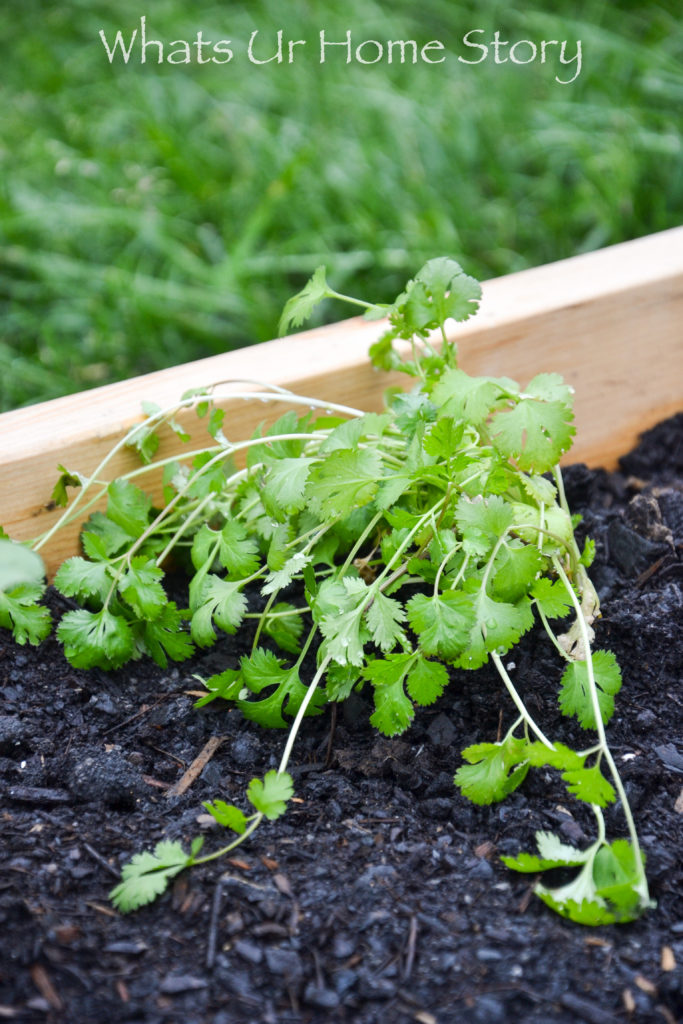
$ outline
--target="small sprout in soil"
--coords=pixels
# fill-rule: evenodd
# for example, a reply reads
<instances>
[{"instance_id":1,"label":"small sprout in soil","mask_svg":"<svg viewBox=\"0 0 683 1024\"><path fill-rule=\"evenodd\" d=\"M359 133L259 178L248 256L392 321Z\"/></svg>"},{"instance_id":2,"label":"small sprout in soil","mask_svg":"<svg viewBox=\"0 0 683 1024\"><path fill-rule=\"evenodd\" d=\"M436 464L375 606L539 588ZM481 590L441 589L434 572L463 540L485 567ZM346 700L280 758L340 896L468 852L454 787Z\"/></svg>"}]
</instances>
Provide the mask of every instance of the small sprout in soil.
<instances>
[{"instance_id":1,"label":"small sprout in soil","mask_svg":"<svg viewBox=\"0 0 683 1024\"><path fill-rule=\"evenodd\" d=\"M195 839L188 854L179 842L161 842L126 865L111 898L124 913L151 902L182 869L220 857L244 841L262 822L283 814L293 791L287 767L302 720L364 688L373 695L372 725L388 737L407 730L418 707L432 705L457 674L459 685L477 685L476 669L493 662L515 711L505 736L466 747L454 782L465 797L482 806L503 800L536 768L559 771L570 795L592 806L597 836L585 850L574 849L545 831L536 834L537 852L502 858L512 870L537 874L560 867L575 869L574 880L554 888L539 883L535 891L550 908L581 924L630 921L652 906L633 816L605 734L622 678L612 652L591 649L598 599L587 573L594 550L590 541L579 551L558 465L573 441L572 392L557 374L540 373L523 388L510 378L471 377L460 368L445 322L466 320L478 310L481 286L449 258L429 260L391 306L375 305L340 295L329 287L323 267L285 308L280 328L300 325L322 299L342 299L364 308L369 319L388 318L388 328L369 353L375 366L412 377L412 391L389 393L384 413L371 413L270 387L222 394L220 385L188 393L173 408L146 407L147 418L113 449L89 479L62 467L54 501L67 507L58 523L32 545L37 552L63 527L106 498L106 511L93 511L81 531L83 555L67 559L56 574L55 587L82 606L64 615L56 631L73 666L111 670L145 654L163 666L214 644L219 633L234 634L248 617L258 618L252 649L239 663L205 680L198 707L216 699L235 703L247 719L289 732L279 768L248 784L249 813L218 798L204 806L234 837L222 848L200 858L201 839ZM513 683L502 659L538 620L565 667L556 682L560 711L596 735L593 743L581 751L546 735ZM0 593L0 621L22 642L38 643L51 627L39 602L43 584L34 580ZM256 399L290 408L266 432L235 442L224 437L222 402ZM181 458L156 459L161 428L190 441L176 416L192 407L205 423L211 442ZM171 555L189 574L187 609L167 598L164 575ZM107 483L107 466L124 444L139 451L141 467ZM619 800L629 838L607 839L603 808ZM150 470L164 473L161 509L137 483ZM250 612L248 594L257 587L266 602L261 613ZM304 597L292 603L292 583ZM553 623L573 621L561 634Z\"/></svg>"}]
</instances>

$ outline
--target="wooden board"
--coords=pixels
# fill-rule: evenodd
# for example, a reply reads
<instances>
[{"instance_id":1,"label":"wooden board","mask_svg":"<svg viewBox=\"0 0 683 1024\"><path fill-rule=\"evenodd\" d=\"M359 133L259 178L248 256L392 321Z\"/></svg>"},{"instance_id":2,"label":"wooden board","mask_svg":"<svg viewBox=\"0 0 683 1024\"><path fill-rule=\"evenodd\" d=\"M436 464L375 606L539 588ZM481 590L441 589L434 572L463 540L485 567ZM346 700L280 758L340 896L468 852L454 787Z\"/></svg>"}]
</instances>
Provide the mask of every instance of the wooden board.
<instances>
[{"instance_id":1,"label":"wooden board","mask_svg":"<svg viewBox=\"0 0 683 1024\"><path fill-rule=\"evenodd\" d=\"M575 389L577 438L567 460L611 467L647 427L683 408L683 227L630 242L486 282L480 313L466 324L452 325L451 336L458 340L461 366L472 374L507 375L524 383L539 371L558 371ZM355 319L0 415L0 522L14 539L26 539L45 532L57 517L49 502L59 463L88 476L125 432L141 418L141 401L148 400L164 407L177 401L184 391L219 381L258 381L362 409L380 410L384 389L391 384L405 386L407 378L377 373L367 361L367 348L382 332L382 325ZM231 440L248 437L260 422L273 419L285 409L255 400L221 402L227 410L224 431ZM60 533L43 553L51 571L77 548L77 527ZM109 464L107 478L138 465L136 456L125 449ZM165 442L164 455L183 447L173 439ZM257 386L235 383L231 389L241 392Z\"/></svg>"}]
</instances>

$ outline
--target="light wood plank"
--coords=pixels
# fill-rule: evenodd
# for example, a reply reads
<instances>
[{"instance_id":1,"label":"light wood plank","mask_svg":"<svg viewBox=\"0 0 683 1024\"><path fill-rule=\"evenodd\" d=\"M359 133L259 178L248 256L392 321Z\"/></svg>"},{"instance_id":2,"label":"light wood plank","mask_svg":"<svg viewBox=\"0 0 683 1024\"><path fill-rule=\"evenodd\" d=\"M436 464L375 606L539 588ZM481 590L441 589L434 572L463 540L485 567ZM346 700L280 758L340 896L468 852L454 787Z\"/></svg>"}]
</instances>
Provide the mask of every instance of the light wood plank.
<instances>
[{"instance_id":1,"label":"light wood plank","mask_svg":"<svg viewBox=\"0 0 683 1024\"><path fill-rule=\"evenodd\" d=\"M462 367L474 374L507 375L524 382L540 371L556 371L575 387L577 438L567 460L612 467L643 430L683 407L683 227L487 282L479 314L466 324L452 325L451 336L458 340ZM58 462L89 475L116 441L139 420L142 400L165 406L176 402L183 391L219 380L249 380L284 386L295 392L370 410L381 409L383 390L391 384L406 385L404 376L379 374L368 364L367 348L382 332L382 325L355 319L0 415L0 523L18 540L39 535L56 520L49 501ZM260 421L274 419L287 405L275 408L253 401L227 404L225 431L230 438L248 437ZM51 571L77 548L77 529L61 533L44 553ZM137 466L136 456L125 450L110 464L109 477ZM183 448L172 439L165 442L162 455Z\"/></svg>"}]
</instances>

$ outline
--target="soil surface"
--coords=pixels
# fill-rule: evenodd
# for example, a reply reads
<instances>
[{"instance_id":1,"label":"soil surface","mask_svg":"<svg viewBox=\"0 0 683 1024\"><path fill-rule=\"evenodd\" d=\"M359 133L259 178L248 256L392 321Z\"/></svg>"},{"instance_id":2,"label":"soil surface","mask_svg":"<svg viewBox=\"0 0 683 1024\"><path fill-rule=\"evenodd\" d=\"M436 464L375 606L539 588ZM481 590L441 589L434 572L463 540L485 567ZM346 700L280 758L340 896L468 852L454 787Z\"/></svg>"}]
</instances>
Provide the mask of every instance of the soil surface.
<instances>
[{"instance_id":1,"label":"soil surface","mask_svg":"<svg viewBox=\"0 0 683 1024\"><path fill-rule=\"evenodd\" d=\"M452 777L464 745L494 738L512 711L493 670L458 674L438 704L419 711L411 731L390 742L368 726L369 702L362 695L305 723L293 759L297 801L280 821L266 824L232 858L183 874L157 903L124 918L107 901L122 862L160 840L206 833L206 850L221 843L201 802L219 796L242 804L246 783L279 762L284 733L263 731L218 703L194 711L195 678L234 665L240 649L231 640L167 672L140 662L113 674L74 671L52 639L36 650L0 640L0 796L0 1020L74 1024L312 1024L332 1022L437 1024L675 1022L683 1015L683 589L683 414L651 431L613 476L578 465L566 471L567 498L598 545L592 575L603 603L596 644L616 652L625 680L608 732L637 820L657 908L633 924L591 929L561 920L530 893L534 878L508 872L498 855L533 848L534 831L549 828L580 846L592 832L589 812L570 800L554 773L534 772L507 802L475 808L454 789ZM555 704L561 666L543 633L532 632L505 662L550 737L574 736ZM212 737L221 739L200 776L181 797L170 791ZM618 807L608 815L612 837L625 833ZM51 595L54 618L66 609Z\"/></svg>"}]
</instances>

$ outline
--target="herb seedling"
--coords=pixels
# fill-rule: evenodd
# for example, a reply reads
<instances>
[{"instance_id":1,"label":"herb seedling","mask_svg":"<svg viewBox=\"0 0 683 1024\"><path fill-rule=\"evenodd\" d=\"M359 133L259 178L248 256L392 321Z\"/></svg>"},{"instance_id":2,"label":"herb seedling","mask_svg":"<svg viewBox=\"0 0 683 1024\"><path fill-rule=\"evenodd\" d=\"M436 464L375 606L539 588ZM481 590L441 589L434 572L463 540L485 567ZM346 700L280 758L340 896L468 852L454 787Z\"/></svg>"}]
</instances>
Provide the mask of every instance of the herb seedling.
<instances>
[{"instance_id":1,"label":"herb seedling","mask_svg":"<svg viewBox=\"0 0 683 1024\"><path fill-rule=\"evenodd\" d=\"M236 666L203 681L206 691L198 706L219 698L236 704L247 719L290 731L278 770L248 785L249 813L218 799L204 806L234 837L223 848L200 858L201 839L195 839L188 854L179 842L163 842L126 865L111 898L123 912L153 900L179 871L231 851L267 819L283 814L293 789L287 766L302 719L366 686L373 694L372 725L389 737L408 729L418 706L434 704L456 671L467 674L492 661L516 711L504 738L468 746L454 780L464 795L479 805L501 800L518 787L533 767L559 771L571 795L593 807L597 837L586 850L574 849L547 832L537 833L538 853L502 858L516 871L539 873L558 867L576 868L575 878L557 889L537 884L538 896L559 913L587 925L632 920L651 905L634 819L604 732L622 681L615 657L608 651L591 651L598 600L586 571L594 551L590 542L579 552L557 462L573 439L571 391L556 374L539 374L523 389L509 378L471 377L458 367L456 345L446 336L446 320L464 321L477 310L481 287L450 259L431 259L390 307L349 299L373 318L388 317L388 329L369 352L376 367L403 371L415 381L411 392L390 394L385 413L371 413L267 388L255 396L289 408L266 433L234 443L223 436L220 387L188 394L172 409L147 408L148 418L120 443L135 446L144 462L140 468L106 484L107 457L89 480L64 470L53 499L65 505L69 486L81 488L57 525L33 546L40 550L54 531L107 494L106 512L93 512L82 531L84 556L67 559L54 580L60 591L84 606L63 616L57 633L73 666L111 669L146 653L162 665L214 644L218 632L234 633L250 613L246 590L257 586L265 598L251 653ZM502 658L539 619L565 666L559 684L560 711L596 733L596 741L579 751L546 736L513 684ZM190 406L205 420L213 443L183 459L155 460L160 427L186 437L174 417ZM346 299L330 288L322 267L284 309L281 330L300 325L323 298ZM20 642L39 640L44 632L44 615L9 594L14 603L1 612ZM189 567L189 608L183 611L166 598L163 572L170 554ZM619 798L630 838L608 841L602 809ZM159 510L135 481L159 466L164 474L164 506ZM306 599L293 605L284 591L297 582ZM551 624L571 616L574 624L560 636ZM304 679L307 656L315 656L316 669ZM41 615L32 631L26 625L26 615ZM231 391L232 402L256 395ZM247 454L242 469L232 459Z\"/></svg>"}]
</instances>

